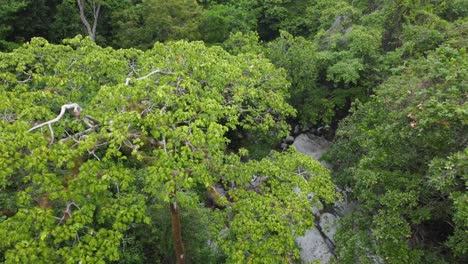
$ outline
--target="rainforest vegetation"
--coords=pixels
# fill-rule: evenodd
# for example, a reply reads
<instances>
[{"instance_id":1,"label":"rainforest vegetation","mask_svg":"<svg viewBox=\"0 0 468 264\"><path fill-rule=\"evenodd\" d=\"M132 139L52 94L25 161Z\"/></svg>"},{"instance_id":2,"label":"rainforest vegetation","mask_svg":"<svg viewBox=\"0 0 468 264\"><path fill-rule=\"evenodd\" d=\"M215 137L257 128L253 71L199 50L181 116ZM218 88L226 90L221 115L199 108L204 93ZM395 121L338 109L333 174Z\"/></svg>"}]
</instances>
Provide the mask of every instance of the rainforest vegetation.
<instances>
[{"instance_id":1,"label":"rainforest vegetation","mask_svg":"<svg viewBox=\"0 0 468 264\"><path fill-rule=\"evenodd\" d=\"M321 201L326 208L343 199L343 189L355 205L352 211L339 219L331 263L468 263L468 0L30 0L0 0L0 263L302 263L296 239L314 226L315 217L310 204ZM330 168L292 148L280 148L281 142L296 128L329 128L330 149L323 158Z\"/></svg>"}]
</instances>

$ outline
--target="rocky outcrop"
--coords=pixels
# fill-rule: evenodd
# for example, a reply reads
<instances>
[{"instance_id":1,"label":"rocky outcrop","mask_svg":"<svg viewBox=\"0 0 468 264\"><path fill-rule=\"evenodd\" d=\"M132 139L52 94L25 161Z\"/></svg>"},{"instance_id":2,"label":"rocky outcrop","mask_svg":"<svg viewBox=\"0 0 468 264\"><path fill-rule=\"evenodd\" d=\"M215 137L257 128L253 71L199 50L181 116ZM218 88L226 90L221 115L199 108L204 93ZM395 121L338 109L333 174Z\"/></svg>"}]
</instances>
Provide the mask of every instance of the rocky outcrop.
<instances>
[{"instance_id":1,"label":"rocky outcrop","mask_svg":"<svg viewBox=\"0 0 468 264\"><path fill-rule=\"evenodd\" d=\"M303 262L308 263L318 260L323 263L327 263L330 259L332 255L326 243L318 229L310 229L306 231L305 235L296 239L296 241L301 249L300 255Z\"/></svg>"},{"instance_id":2,"label":"rocky outcrop","mask_svg":"<svg viewBox=\"0 0 468 264\"><path fill-rule=\"evenodd\" d=\"M307 134L301 134L294 139L292 146L294 146L298 152L311 156L315 160L319 161L326 167L331 167L325 162L320 160L321 156L327 151L331 144L330 142L323 138L309 133Z\"/></svg>"},{"instance_id":3,"label":"rocky outcrop","mask_svg":"<svg viewBox=\"0 0 468 264\"><path fill-rule=\"evenodd\" d=\"M315 217L315 228L307 230L304 236L298 237L296 240L301 250L301 260L305 263L309 263L314 261L318 261L322 263L328 263L334 254L334 238L337 228L337 221L339 217L345 215L355 207L355 204L347 202L346 193L339 190L342 193L345 199L335 203L334 207L325 211L323 204L319 201L313 201L313 193L310 194L311 206L311 210ZM298 152L308 155L319 162L326 167L331 168L326 162L320 160L321 156L330 148L331 143L322 137L309 133L297 135L292 144ZM292 140L289 138L282 143L286 144Z\"/></svg>"},{"instance_id":4,"label":"rocky outcrop","mask_svg":"<svg viewBox=\"0 0 468 264\"><path fill-rule=\"evenodd\" d=\"M331 242L335 242L331 239L333 239L336 232L337 227L336 224L337 217L333 214L329 213L325 213L321 215L320 216L319 225L322 231L327 238L331 240Z\"/></svg>"}]
</instances>

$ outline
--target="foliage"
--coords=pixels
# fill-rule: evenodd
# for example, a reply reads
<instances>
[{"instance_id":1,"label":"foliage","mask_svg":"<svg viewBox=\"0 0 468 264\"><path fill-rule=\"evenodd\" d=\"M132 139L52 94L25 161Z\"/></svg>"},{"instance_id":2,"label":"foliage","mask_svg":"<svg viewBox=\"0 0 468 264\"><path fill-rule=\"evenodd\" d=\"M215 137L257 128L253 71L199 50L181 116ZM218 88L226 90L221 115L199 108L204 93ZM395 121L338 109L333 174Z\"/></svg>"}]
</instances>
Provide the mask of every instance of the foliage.
<instances>
[{"instance_id":1,"label":"foliage","mask_svg":"<svg viewBox=\"0 0 468 264\"><path fill-rule=\"evenodd\" d=\"M443 45L427 56L395 69L395 74L377 88L376 93L368 103L357 105L352 115L344 120L338 133L339 139L331 153L338 182L353 190L353 195L360 203L359 210L347 216L338 238L338 259L346 263L369 262L377 255L389 263L407 263L430 262L447 260L452 263L466 261L466 221L462 220L466 213L466 173L467 113L467 61L466 50L459 44L451 42L453 46Z\"/></svg>"},{"instance_id":2,"label":"foliage","mask_svg":"<svg viewBox=\"0 0 468 264\"><path fill-rule=\"evenodd\" d=\"M261 232L251 238L253 244L264 237L269 239L259 248L245 249L243 240L217 241L223 253L236 249L236 255L228 256L230 263L244 257L258 263L262 258L281 260L299 258L292 238L310 226L313 220L305 194L313 190L320 199L331 203L335 194L328 172L309 158L293 153L275 154L261 161L242 162L239 155L248 160L247 151L239 150L241 154L227 153L227 132L241 129L255 133L277 131L278 139L287 133L286 117L295 113L285 100L288 87L284 71L277 69L267 60L252 54L231 55L218 47L207 48L200 42L189 43L182 41L164 44L156 43L153 48L144 52L135 49L119 50L99 47L88 38L77 37L59 45L49 44L45 39L35 39L11 53L1 53L0 76L1 124L0 185L3 192L15 194L13 198L2 200L2 215L0 226L2 260L10 263L81 262L103 263L123 260L141 262L146 257L139 253L146 244L159 247L144 252L163 259L169 254L164 252L169 246L158 223L165 222L155 210L175 205L181 211L197 213L207 188L223 183L229 191L224 211L214 221L215 213L207 215L187 224L216 222L219 229L205 233L201 227L194 238L216 237L220 229L229 228L229 237L243 237L248 233ZM253 175L262 177L265 181L253 189L249 188ZM55 118L60 108L64 113L59 121L40 127L41 123ZM192 253L186 260L196 262L201 253ZM69 110L75 117L65 112L64 105L78 103ZM268 205L270 211L258 211L257 204ZM270 219L263 232L257 223ZM160 237L151 239L142 229ZM278 244L285 246L278 252ZM203 244L199 241L186 245ZM196 246L186 252L194 252ZM303 215L296 212L309 212Z\"/></svg>"},{"instance_id":3,"label":"foliage","mask_svg":"<svg viewBox=\"0 0 468 264\"><path fill-rule=\"evenodd\" d=\"M261 42L260 42L258 34L251 31L246 33L238 32L230 35L228 39L223 43L223 48L230 53L235 55L251 53L260 55L265 52Z\"/></svg>"},{"instance_id":4,"label":"foliage","mask_svg":"<svg viewBox=\"0 0 468 264\"><path fill-rule=\"evenodd\" d=\"M238 6L230 4L225 5L219 4L221 5L214 5L203 12L200 23L199 28L201 39L207 43L222 43L230 36L228 35L238 32L247 32L256 28L256 17L251 13Z\"/></svg>"},{"instance_id":5,"label":"foliage","mask_svg":"<svg viewBox=\"0 0 468 264\"><path fill-rule=\"evenodd\" d=\"M152 0L146 1L132 1L127 7L121 8L115 8L112 15L112 23L114 26L113 33L115 37L113 41L113 46L126 48L135 47L146 49L151 47L155 41L163 41L179 39L193 40L200 39L200 33L198 29L200 23L201 7L193 0L178 0L172 1Z\"/></svg>"},{"instance_id":6,"label":"foliage","mask_svg":"<svg viewBox=\"0 0 468 264\"><path fill-rule=\"evenodd\" d=\"M462 0L303 0L173 0L84 0L84 15L92 22L94 4L101 4L96 31L96 45L80 36L56 46L34 36L42 36L52 43L62 43L62 39L89 33L82 23L76 0L0 0L0 50L13 52L0 54L0 233L0 262L115 262L126 263L169 262L176 257L172 243L169 205L179 208L188 263L248 262L295 262L298 256L293 240L295 236L311 226L313 219L302 195L308 191L325 190L320 199L331 203L333 194L327 173L318 165L295 153L270 153L290 131L287 123L307 128L330 125L332 135L341 120L338 136L328 158L335 171L333 180L341 187L353 190L351 196L359 202L359 208L343 219L336 238L338 263L462 263L467 262L466 130L466 62L468 1ZM68 109L57 123L28 130L57 116L62 106L75 102L81 107ZM179 39L204 41L211 49L198 42L166 42ZM222 186L226 195L206 193Z\"/></svg>"},{"instance_id":7,"label":"foliage","mask_svg":"<svg viewBox=\"0 0 468 264\"><path fill-rule=\"evenodd\" d=\"M78 34L86 34L86 31L80 20L79 16L79 12L77 12L76 1L62 1L56 8L54 17L52 22L49 28L50 32L48 40L54 43L60 43L63 39L67 38L72 37Z\"/></svg>"},{"instance_id":8,"label":"foliage","mask_svg":"<svg viewBox=\"0 0 468 264\"><path fill-rule=\"evenodd\" d=\"M292 84L291 103L299 112L300 122L304 124L330 124L335 117L349 108L350 102L358 98L365 101L368 90L366 86L376 82L368 73L376 71L375 59L379 53L375 43L378 34L357 26L344 35L349 43L339 49L321 50L318 43L299 37L295 37L285 32L276 40L268 43L267 55L276 65L286 69Z\"/></svg>"},{"instance_id":9,"label":"foliage","mask_svg":"<svg viewBox=\"0 0 468 264\"><path fill-rule=\"evenodd\" d=\"M47 3L43 0L34 1L26 0L2 0L0 3L0 50L10 50L16 47L14 43L23 43L34 36L41 36L46 37L47 28L50 22L50 14L51 12L49 4L54 5L56 1L49 1L52 3Z\"/></svg>"},{"instance_id":10,"label":"foliage","mask_svg":"<svg viewBox=\"0 0 468 264\"><path fill-rule=\"evenodd\" d=\"M232 207L225 212L230 220L221 238L222 249L227 255L227 263L292 263L299 259L299 251L295 245L295 237L303 235L307 229L313 226L314 217L310 209L310 202L307 197L309 193L314 193L324 202L331 203L336 199L332 188L333 184L327 176L329 172L317 162L304 155L290 151L286 154L273 153L270 158L259 161L252 161L245 163L236 162L237 166L230 166L226 180L231 180L240 185L245 185L250 179L247 175L255 175L262 184L252 186L253 191L244 189L231 190L230 195L234 202ZM244 176L239 177L238 170L246 172Z\"/></svg>"}]
</instances>

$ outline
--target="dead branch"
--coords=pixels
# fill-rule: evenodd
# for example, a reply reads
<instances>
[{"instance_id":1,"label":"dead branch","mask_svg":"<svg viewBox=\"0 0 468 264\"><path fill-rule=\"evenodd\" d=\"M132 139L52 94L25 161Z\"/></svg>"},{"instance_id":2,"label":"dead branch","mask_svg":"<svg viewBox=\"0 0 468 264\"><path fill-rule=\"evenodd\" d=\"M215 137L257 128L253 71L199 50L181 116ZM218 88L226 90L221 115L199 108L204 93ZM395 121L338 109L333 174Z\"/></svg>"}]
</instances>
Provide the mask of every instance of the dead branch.
<instances>
[{"instance_id":1,"label":"dead branch","mask_svg":"<svg viewBox=\"0 0 468 264\"><path fill-rule=\"evenodd\" d=\"M155 70L144 76L136 79L138 80L142 80L147 78L153 75L158 73L168 75L173 75L174 73L175 72L166 71L158 69L156 70Z\"/></svg>"},{"instance_id":2,"label":"dead branch","mask_svg":"<svg viewBox=\"0 0 468 264\"><path fill-rule=\"evenodd\" d=\"M73 109L74 112L78 114L81 112L81 108L78 104L74 103L70 103L72 104L68 104L62 105L61 110L59 114L56 118L53 119L35 126L27 131L30 132L47 125L49 128L51 135L51 141L48 143L51 144L54 142L54 132L51 125L52 124L59 121L63 116L68 109Z\"/></svg>"},{"instance_id":3,"label":"dead branch","mask_svg":"<svg viewBox=\"0 0 468 264\"><path fill-rule=\"evenodd\" d=\"M93 127L91 127L85 130L72 135L69 135L67 132L68 137L62 139L58 142L64 142L70 139L75 139L77 136L79 139L87 133L93 131L98 127L96 126ZM77 143L79 143L76 140L74 141Z\"/></svg>"},{"instance_id":4,"label":"dead branch","mask_svg":"<svg viewBox=\"0 0 468 264\"><path fill-rule=\"evenodd\" d=\"M21 83L24 84L30 81L31 79L32 81L32 74L26 73L28 72L23 71L23 72L27 77L28 75L27 79L21 81L17 81L17 83Z\"/></svg>"},{"instance_id":5,"label":"dead branch","mask_svg":"<svg viewBox=\"0 0 468 264\"><path fill-rule=\"evenodd\" d=\"M35 126L27 131L30 132L42 127L46 125L50 125L51 124L57 122L62 118L65 113L66 110L71 109L76 113L80 113L82 108L77 104L75 103L70 103L72 104L68 104L62 105L61 110L59 114L56 118L53 119Z\"/></svg>"},{"instance_id":6,"label":"dead branch","mask_svg":"<svg viewBox=\"0 0 468 264\"><path fill-rule=\"evenodd\" d=\"M81 210L79 206L74 202L68 202L66 208L63 212L63 216L61 218L57 217L54 217L59 221L58 225L62 224L63 222L67 220L67 219L72 217L72 213L71 206L73 205L75 207L79 210Z\"/></svg>"},{"instance_id":7,"label":"dead branch","mask_svg":"<svg viewBox=\"0 0 468 264\"><path fill-rule=\"evenodd\" d=\"M142 77L137 78L136 80L142 80L150 77L155 74L160 73L158 74L173 75L176 73L170 71L166 71L158 69L157 69ZM131 78L129 77L127 77L125 83L126 87L127 86L130 84Z\"/></svg>"}]
</instances>

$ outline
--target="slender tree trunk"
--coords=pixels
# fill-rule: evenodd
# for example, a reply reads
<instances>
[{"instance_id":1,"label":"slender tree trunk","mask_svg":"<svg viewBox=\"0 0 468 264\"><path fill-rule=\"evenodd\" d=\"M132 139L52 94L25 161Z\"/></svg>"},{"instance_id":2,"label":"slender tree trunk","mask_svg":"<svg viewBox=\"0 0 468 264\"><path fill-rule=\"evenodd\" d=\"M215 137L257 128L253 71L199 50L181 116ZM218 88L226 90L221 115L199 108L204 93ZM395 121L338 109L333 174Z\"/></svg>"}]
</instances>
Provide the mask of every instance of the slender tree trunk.
<instances>
[{"instance_id":1,"label":"slender tree trunk","mask_svg":"<svg viewBox=\"0 0 468 264\"><path fill-rule=\"evenodd\" d=\"M180 220L179 209L177 205L177 202L173 202L171 203L170 204L171 218L172 226L172 234L174 243L176 258L176 263L179 264L184 264L185 262L185 257L184 246L182 238L181 225Z\"/></svg>"},{"instance_id":2,"label":"slender tree trunk","mask_svg":"<svg viewBox=\"0 0 468 264\"><path fill-rule=\"evenodd\" d=\"M92 28L86 17L85 12L85 4L84 0L77 0L78 8L79 6L80 19L85 27L91 39L91 40L95 41L96 29L101 7L101 3L99 0L97 3L93 1L93 23Z\"/></svg>"}]
</instances>

